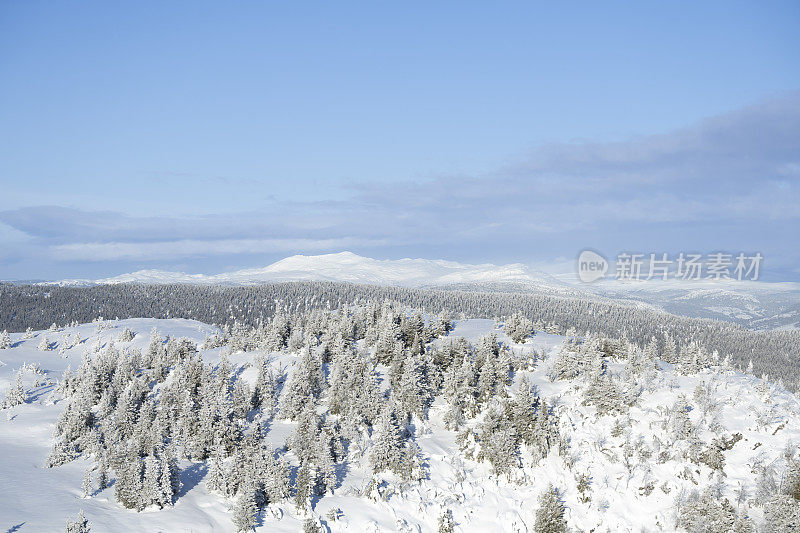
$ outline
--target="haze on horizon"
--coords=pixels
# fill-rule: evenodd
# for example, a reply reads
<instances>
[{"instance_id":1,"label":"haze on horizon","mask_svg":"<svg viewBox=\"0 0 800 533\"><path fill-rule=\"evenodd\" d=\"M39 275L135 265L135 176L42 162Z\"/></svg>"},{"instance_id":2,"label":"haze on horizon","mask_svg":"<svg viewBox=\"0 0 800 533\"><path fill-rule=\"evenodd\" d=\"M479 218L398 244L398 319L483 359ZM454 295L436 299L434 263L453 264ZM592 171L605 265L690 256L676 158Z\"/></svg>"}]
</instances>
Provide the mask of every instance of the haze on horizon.
<instances>
[{"instance_id":1,"label":"haze on horizon","mask_svg":"<svg viewBox=\"0 0 800 533\"><path fill-rule=\"evenodd\" d=\"M148 268L211 274L265 265L290 255L349 251L380 259L419 257L474 263L566 265L585 247L613 256L622 251L763 253L765 281L800 281L800 38L800 6L795 2L673 4L586 3L570 8L510 2L490 7L460 3L384 5L269 4L151 3L138 4L4 2L0 7L0 279L98 278Z\"/></svg>"}]
</instances>

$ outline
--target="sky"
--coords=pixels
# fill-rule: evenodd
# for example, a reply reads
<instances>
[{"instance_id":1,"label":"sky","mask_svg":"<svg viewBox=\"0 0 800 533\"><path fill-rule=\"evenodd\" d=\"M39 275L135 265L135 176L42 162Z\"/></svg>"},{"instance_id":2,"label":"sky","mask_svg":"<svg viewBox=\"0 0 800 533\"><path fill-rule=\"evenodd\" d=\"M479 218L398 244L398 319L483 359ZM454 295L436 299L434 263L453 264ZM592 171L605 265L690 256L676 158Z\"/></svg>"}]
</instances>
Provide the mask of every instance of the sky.
<instances>
[{"instance_id":1,"label":"sky","mask_svg":"<svg viewBox=\"0 0 800 533\"><path fill-rule=\"evenodd\" d=\"M147 268L213 273L266 265L289 255L349 251L381 259L412 257L478 262L566 265L586 247L613 256L622 251L666 253L761 252L763 280L800 280L800 2L401 2L19 2L0 0L0 279L96 278Z\"/></svg>"}]
</instances>

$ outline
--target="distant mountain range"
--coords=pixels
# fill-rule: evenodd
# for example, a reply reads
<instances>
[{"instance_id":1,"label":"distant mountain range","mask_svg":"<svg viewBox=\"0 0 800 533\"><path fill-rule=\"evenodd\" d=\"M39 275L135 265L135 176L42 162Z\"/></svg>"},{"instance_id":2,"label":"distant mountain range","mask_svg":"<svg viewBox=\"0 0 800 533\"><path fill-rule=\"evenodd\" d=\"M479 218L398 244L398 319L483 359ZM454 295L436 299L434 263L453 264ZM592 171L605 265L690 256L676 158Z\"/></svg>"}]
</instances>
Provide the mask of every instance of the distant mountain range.
<instances>
[{"instance_id":1,"label":"distant mountain range","mask_svg":"<svg viewBox=\"0 0 800 533\"><path fill-rule=\"evenodd\" d=\"M61 285L84 285L127 283L179 283L202 284L245 285L273 282L307 280L312 281L330 281L410 287L424 287L471 283L485 283L522 282L556 288L569 286L544 272L533 270L521 263L499 266L491 264L471 265L449 261L420 259L378 260L360 256L350 252L342 252L315 256L297 255L289 257L263 268L248 269L214 275L194 274L156 270L144 270L98 280L65 280L54 283Z\"/></svg>"},{"instance_id":2,"label":"distant mountain range","mask_svg":"<svg viewBox=\"0 0 800 533\"><path fill-rule=\"evenodd\" d=\"M177 283L211 285L252 285L264 283L294 281L329 281L422 288L453 288L502 292L534 292L568 297L605 298L656 308L679 315L716 319L737 323L752 329L800 329L800 284L704 280L691 282L677 280L663 281L621 282L609 279L590 284L567 281L519 263L505 265L481 264L476 265L440 260L416 259L378 260L348 252L313 256L299 255L291 256L266 267L211 275L153 270L145 270L97 280L72 279L45 283L66 286L84 286L126 283L159 284Z\"/></svg>"}]
</instances>

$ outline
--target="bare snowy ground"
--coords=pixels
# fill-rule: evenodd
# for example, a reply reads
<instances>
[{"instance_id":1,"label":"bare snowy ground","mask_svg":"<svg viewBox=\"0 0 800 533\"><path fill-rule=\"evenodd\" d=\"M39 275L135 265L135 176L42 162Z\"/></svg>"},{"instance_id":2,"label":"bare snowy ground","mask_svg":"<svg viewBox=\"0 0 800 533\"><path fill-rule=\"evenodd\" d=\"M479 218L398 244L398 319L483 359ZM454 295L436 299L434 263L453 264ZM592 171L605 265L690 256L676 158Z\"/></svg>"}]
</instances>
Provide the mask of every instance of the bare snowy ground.
<instances>
[{"instance_id":1,"label":"bare snowy ground","mask_svg":"<svg viewBox=\"0 0 800 533\"><path fill-rule=\"evenodd\" d=\"M545 358L532 372L518 372L515 381L525 373L560 416L562 432L570 434L570 450L566 457L553 452L537 465L526 462L516 480L497 479L488 464L466 459L455 444L456 434L445 429L441 419L445 406L440 397L431 408L429 421L415 423L414 436L426 458L428 478L408 489L371 498L362 495L371 475L364 450L351 450L349 460L338 468L341 482L332 495L314 499L312 512L331 531L433 531L443 509L452 509L457 531L532 531L538 496L550 481L563 491L569 525L583 531L674 531L676 497L707 486L718 478L710 468L674 459L660 463L653 457L626 469L623 456L640 440L654 450L656 439L667 441L661 424L678 396L685 395L690 401L699 382L706 384L719 406L715 416L727 436L739 431L743 438L726 455L722 494L733 502L742 487L749 496L740 505L748 505L755 492L754 463L778 463L788 441L800 444L800 401L791 393L750 376L727 371L708 371L692 376L680 376L664 363L651 387L627 416L598 418L594 407L582 405L582 397L571 381L551 382L546 376L550 363ZM36 333L33 338L23 340L23 334L12 334L12 348L0 351L0 394L5 394L23 363L39 364L42 372L26 371L24 382L29 402L1 412L0 427L0 531L62 531L67 517L75 517L82 508L96 531L233 531L229 510L233 502L207 492L204 481L205 463L181 462L182 488L174 507L138 513L115 503L112 487L83 499L80 483L90 462L83 459L50 470L43 466L53 441L52 430L65 402L53 403L52 384L69 365L75 370L94 345L116 339L126 326L136 333L134 340L117 346L133 345L145 350L154 327L164 335L189 338L199 345L216 328L190 320L133 319L106 323L102 329L96 323ZM491 332L514 348L551 356L563 342L563 337L539 333L524 345L515 345L489 320L460 320L450 335L474 341ZM298 515L289 500L263 511L258 531L298 531L307 515ZM272 421L267 439L278 448L294 428L294 422ZM711 441L710 420L696 407L689 416L700 427L703 442ZM242 370L246 379L255 380L253 368L244 368L257 353L231 355L230 362ZM295 355L271 354L272 364L291 371ZM576 488L576 475L587 474L591 480L588 500ZM59 355L58 347L77 333L83 342ZM53 351L38 350L43 335L57 347ZM219 349L202 352L205 360L212 363L219 359ZM324 518L332 508L340 508L344 516L334 521ZM750 515L758 524L762 510L750 505ZM612 437L612 429L619 418L625 430ZM652 482L653 491L642 490Z\"/></svg>"}]
</instances>

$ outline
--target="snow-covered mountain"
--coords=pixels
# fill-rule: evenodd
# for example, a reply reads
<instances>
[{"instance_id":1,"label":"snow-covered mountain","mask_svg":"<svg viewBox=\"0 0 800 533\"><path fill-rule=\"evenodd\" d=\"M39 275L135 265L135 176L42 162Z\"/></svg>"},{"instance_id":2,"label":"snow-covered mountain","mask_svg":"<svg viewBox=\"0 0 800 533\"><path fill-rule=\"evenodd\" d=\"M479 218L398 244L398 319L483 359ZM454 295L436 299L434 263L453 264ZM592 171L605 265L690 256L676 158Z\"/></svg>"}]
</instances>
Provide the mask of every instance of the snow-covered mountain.
<instances>
[{"instance_id":1,"label":"snow-covered mountain","mask_svg":"<svg viewBox=\"0 0 800 533\"><path fill-rule=\"evenodd\" d=\"M736 323L751 329L762 330L785 329L798 329L800 325L800 291L794 283L770 283L729 281L701 284L688 283L682 287L676 284L662 286L657 282L638 286L621 284L611 285L598 289L600 294L618 301L639 302L679 315L720 320Z\"/></svg>"},{"instance_id":2,"label":"snow-covered mountain","mask_svg":"<svg viewBox=\"0 0 800 533\"><path fill-rule=\"evenodd\" d=\"M379 260L365 257L346 252L318 255L297 255L286 258L264 268L248 269L214 275L194 274L156 270L144 270L93 281L85 280L64 280L56 283L60 285L76 285L134 283L166 284L171 283L241 285L289 281L330 281L410 287L427 287L458 284L525 283L553 289L566 289L569 285L547 274L519 263L506 265L482 264L474 265L442 260L415 259Z\"/></svg>"},{"instance_id":3,"label":"snow-covered mountain","mask_svg":"<svg viewBox=\"0 0 800 533\"><path fill-rule=\"evenodd\" d=\"M520 263L503 265L485 264L467 264L442 260L416 259L378 260L346 252L318 255L294 255L263 268L248 269L211 275L155 270L144 270L97 280L64 280L53 283L64 286L84 286L129 283L153 284L250 285L274 282L305 281L329 281L420 288L451 287L509 292L531 292L582 298L605 298L650 307L685 316L717 319L736 323L752 329L795 329L800 327L800 285L793 283L773 283L705 280L693 282L677 280L627 283L609 279L594 284L585 284L567 279L562 279Z\"/></svg>"}]
</instances>

